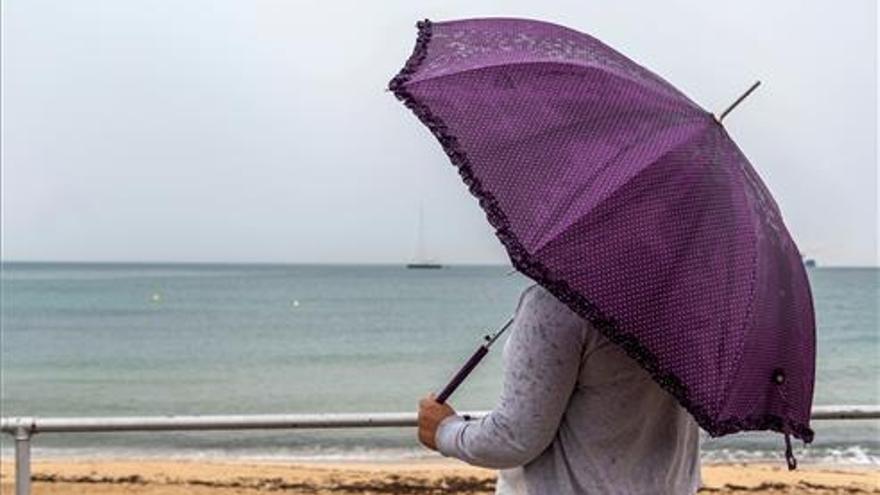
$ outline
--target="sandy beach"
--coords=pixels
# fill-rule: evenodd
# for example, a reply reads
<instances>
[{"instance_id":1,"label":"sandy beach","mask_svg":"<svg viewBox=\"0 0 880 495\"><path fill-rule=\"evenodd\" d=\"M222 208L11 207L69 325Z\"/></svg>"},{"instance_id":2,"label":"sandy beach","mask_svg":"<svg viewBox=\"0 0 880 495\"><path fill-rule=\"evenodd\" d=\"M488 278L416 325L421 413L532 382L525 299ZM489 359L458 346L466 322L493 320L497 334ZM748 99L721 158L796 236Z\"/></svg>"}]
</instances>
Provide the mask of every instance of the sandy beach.
<instances>
[{"instance_id":1,"label":"sandy beach","mask_svg":"<svg viewBox=\"0 0 880 495\"><path fill-rule=\"evenodd\" d=\"M207 494L219 495L281 492L295 494L490 494L494 489L494 472L446 460L417 461L404 463L303 463L151 460L37 460L33 466L33 494L135 494L158 495ZM880 469L853 467L806 465L790 473L780 464L713 464L703 466L704 487L700 493L805 494L880 494ZM3 458L0 482L2 494L13 493L13 472L11 459Z\"/></svg>"}]
</instances>

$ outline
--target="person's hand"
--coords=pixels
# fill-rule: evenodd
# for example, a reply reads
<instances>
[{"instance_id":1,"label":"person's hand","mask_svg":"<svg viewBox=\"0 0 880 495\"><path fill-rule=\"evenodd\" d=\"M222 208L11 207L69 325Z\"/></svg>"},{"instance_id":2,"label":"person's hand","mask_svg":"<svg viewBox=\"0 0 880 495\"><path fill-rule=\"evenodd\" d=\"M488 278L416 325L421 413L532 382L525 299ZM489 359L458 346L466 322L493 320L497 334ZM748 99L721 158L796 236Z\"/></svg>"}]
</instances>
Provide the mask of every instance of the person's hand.
<instances>
[{"instance_id":1,"label":"person's hand","mask_svg":"<svg viewBox=\"0 0 880 495\"><path fill-rule=\"evenodd\" d=\"M435 438L437 428L441 421L447 417L455 414L454 409L447 404L439 404L434 394L430 394L419 401L418 423L418 436L421 443L432 450L437 450Z\"/></svg>"}]
</instances>

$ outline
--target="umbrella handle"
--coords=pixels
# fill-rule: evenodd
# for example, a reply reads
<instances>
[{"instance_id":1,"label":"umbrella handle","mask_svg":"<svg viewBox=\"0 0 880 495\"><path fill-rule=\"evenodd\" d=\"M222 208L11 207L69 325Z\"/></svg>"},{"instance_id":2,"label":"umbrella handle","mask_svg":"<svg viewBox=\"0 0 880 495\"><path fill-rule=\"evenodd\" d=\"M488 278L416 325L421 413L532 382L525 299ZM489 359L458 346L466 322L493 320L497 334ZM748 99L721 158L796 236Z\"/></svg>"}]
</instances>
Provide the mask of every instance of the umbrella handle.
<instances>
[{"instance_id":1,"label":"umbrella handle","mask_svg":"<svg viewBox=\"0 0 880 495\"><path fill-rule=\"evenodd\" d=\"M489 349L487 345L481 345L461 368L436 398L436 402L440 404L445 403L448 398L461 384L487 354Z\"/></svg>"}]
</instances>

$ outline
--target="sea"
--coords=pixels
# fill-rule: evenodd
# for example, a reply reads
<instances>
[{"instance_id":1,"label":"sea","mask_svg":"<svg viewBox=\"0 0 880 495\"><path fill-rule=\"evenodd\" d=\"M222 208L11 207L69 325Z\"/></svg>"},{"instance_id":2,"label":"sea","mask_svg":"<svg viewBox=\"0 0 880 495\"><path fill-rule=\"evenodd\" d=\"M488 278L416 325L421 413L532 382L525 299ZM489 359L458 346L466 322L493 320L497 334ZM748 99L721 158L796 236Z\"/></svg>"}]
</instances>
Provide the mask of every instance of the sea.
<instances>
[{"instance_id":1,"label":"sea","mask_svg":"<svg viewBox=\"0 0 880 495\"><path fill-rule=\"evenodd\" d=\"M505 322L515 308L520 292L533 282L503 266L451 266L433 270L415 270L393 265L147 264L3 263L0 267L0 410L3 416L99 416L414 411L419 398L440 388L481 342L483 336ZM33 444L34 456L298 460L406 460L437 456L419 446L411 429L279 430L271 431L36 434ZM880 330L878 324L880 271L876 268L808 268L818 320L817 405L880 404ZM800 462L880 465L880 420L815 421L816 440L807 447L796 441L794 451ZM703 462L782 460L783 437L765 432L740 434L716 439L703 436ZM492 352L450 401L459 410L491 410L501 387L500 346ZM12 455L11 437L2 435L0 455Z\"/></svg>"}]
</instances>

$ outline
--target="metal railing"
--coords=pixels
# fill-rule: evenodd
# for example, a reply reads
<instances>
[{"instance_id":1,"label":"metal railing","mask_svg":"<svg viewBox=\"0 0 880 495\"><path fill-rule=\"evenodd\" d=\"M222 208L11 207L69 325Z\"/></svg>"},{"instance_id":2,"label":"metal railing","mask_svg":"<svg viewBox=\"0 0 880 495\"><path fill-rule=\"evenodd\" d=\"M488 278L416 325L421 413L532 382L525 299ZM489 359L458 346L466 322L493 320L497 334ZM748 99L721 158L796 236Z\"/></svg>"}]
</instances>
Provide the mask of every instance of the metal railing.
<instances>
[{"instance_id":1,"label":"metal railing","mask_svg":"<svg viewBox=\"0 0 880 495\"><path fill-rule=\"evenodd\" d=\"M15 495L29 495L31 482L30 451L32 437L38 433L73 433L96 432L246 430L291 429L387 428L392 427L417 427L417 415L413 412L400 413L338 413L316 414L184 416L110 417L81 417L59 418L21 417L0 418L0 432L12 435L14 439L15 459ZM813 409L812 420L880 420L880 405L853 405L849 406L818 406ZM485 415L486 411L461 413L475 418Z\"/></svg>"}]
</instances>

